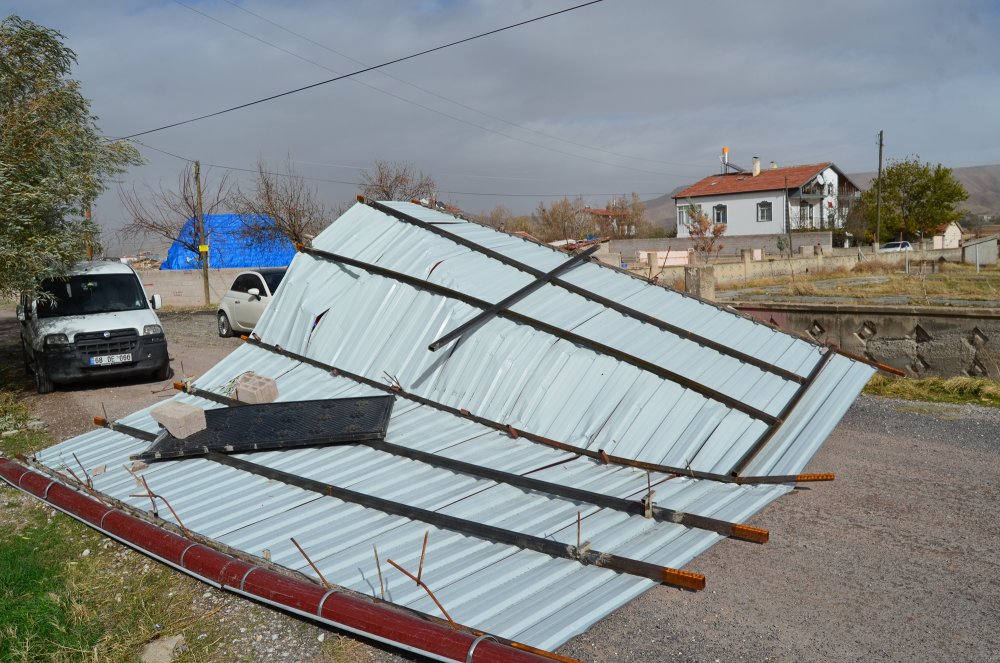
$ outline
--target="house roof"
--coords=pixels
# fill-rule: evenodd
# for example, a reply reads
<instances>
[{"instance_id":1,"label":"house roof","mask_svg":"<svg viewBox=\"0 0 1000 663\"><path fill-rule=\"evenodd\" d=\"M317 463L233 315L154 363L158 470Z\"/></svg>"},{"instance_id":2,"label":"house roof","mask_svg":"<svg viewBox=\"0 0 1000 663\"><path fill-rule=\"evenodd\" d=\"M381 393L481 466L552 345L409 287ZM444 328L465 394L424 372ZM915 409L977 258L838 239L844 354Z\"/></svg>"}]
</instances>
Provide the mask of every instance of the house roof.
<instances>
[{"instance_id":1,"label":"house roof","mask_svg":"<svg viewBox=\"0 0 1000 663\"><path fill-rule=\"evenodd\" d=\"M384 442L443 460L435 463L360 443L240 454L236 458L415 508L560 543L572 551L580 538L595 551L641 563L679 569L725 536L702 526L638 515L558 492L528 490L486 473L496 470L635 502L653 486L655 506L740 524L791 489L788 476L801 472L874 372L869 366L726 309L538 244L406 202L354 205L293 260L281 287L254 332L262 340L243 344L193 383L206 394L225 395L247 370L275 379L281 402L396 394ZM255 556L268 549L273 562L317 579L317 575L289 540L294 535L327 581L373 596L381 591L372 549L412 570L419 564L424 533L430 531L423 578L456 623L550 650L658 583L653 579L470 534L256 475L203 457L153 463L141 472L153 490L167 499L190 531ZM149 444L120 430L99 429L40 452L36 459L52 468L107 466L93 476L94 490L147 512L150 500L135 497L135 481L122 464ZM384 563L385 600L439 617L427 593ZM537 288L434 353L428 345L527 286ZM158 429L147 408L120 421L153 435ZM194 393L173 398L205 408L223 407ZM481 469L456 472L442 462L459 459ZM734 483L731 473L759 479Z\"/></svg>"},{"instance_id":2,"label":"house roof","mask_svg":"<svg viewBox=\"0 0 1000 663\"><path fill-rule=\"evenodd\" d=\"M696 197L800 188L817 174L834 165L830 162L763 170L754 178L750 172L731 173L711 175L673 195L674 199L692 198Z\"/></svg>"}]
</instances>

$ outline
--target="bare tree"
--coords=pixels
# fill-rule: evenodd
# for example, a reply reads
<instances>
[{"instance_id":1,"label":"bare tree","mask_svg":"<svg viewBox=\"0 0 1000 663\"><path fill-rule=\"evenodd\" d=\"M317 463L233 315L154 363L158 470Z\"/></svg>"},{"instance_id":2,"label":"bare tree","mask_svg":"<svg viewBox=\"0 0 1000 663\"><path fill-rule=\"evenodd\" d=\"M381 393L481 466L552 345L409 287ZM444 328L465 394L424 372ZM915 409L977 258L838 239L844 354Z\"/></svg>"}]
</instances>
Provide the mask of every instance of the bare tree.
<instances>
[{"instance_id":1,"label":"bare tree","mask_svg":"<svg viewBox=\"0 0 1000 663\"><path fill-rule=\"evenodd\" d=\"M511 211L503 205L499 205L490 211L481 213L478 217L478 221L484 225L497 229L508 230L508 226L514 217Z\"/></svg>"},{"instance_id":2,"label":"bare tree","mask_svg":"<svg viewBox=\"0 0 1000 663\"><path fill-rule=\"evenodd\" d=\"M542 240L548 242L561 239L577 239L584 231L588 223L585 217L583 202L581 198L571 201L566 197L547 206L541 202L533 215L536 230Z\"/></svg>"},{"instance_id":3,"label":"bare tree","mask_svg":"<svg viewBox=\"0 0 1000 663\"><path fill-rule=\"evenodd\" d=\"M195 256L196 262L203 272L205 305L211 305L208 284L207 264L203 262L200 246L210 243L210 230L204 224L204 216L214 214L225 207L230 196L228 174L223 175L212 187L203 186L197 161L179 173L177 191L165 189L162 185L157 191L147 185L142 195L134 186L131 190L119 189L120 198L131 219L120 231L124 239L151 236L159 237L178 244ZM185 233L184 228L190 218L195 220L194 232Z\"/></svg>"},{"instance_id":4,"label":"bare tree","mask_svg":"<svg viewBox=\"0 0 1000 663\"><path fill-rule=\"evenodd\" d=\"M233 194L231 206L242 218L244 233L248 240L255 243L266 243L284 237L296 244L304 244L329 224L330 220L325 206L316 199L316 191L308 186L300 175L296 173L289 161L283 172L270 172L263 160L257 163L257 177L254 190L245 194L238 186Z\"/></svg>"},{"instance_id":5,"label":"bare tree","mask_svg":"<svg viewBox=\"0 0 1000 663\"><path fill-rule=\"evenodd\" d=\"M407 201L417 199L434 200L437 186L433 178L415 170L412 164L404 162L390 162L377 160L372 170L363 170L360 175L361 179L360 193L366 198L377 200L398 200Z\"/></svg>"},{"instance_id":6,"label":"bare tree","mask_svg":"<svg viewBox=\"0 0 1000 663\"><path fill-rule=\"evenodd\" d=\"M647 228L649 224L646 217L646 208L638 193L634 192L630 195L614 196L605 206L609 216L602 218L598 218L599 235L623 238L642 236L648 232Z\"/></svg>"},{"instance_id":7,"label":"bare tree","mask_svg":"<svg viewBox=\"0 0 1000 663\"><path fill-rule=\"evenodd\" d=\"M688 201L687 212L688 220L684 223L687 230L694 243L693 247L701 262L707 263L710 257L717 257L724 247L721 239L725 233L727 226L723 223L716 223L702 210L701 206Z\"/></svg>"}]
</instances>

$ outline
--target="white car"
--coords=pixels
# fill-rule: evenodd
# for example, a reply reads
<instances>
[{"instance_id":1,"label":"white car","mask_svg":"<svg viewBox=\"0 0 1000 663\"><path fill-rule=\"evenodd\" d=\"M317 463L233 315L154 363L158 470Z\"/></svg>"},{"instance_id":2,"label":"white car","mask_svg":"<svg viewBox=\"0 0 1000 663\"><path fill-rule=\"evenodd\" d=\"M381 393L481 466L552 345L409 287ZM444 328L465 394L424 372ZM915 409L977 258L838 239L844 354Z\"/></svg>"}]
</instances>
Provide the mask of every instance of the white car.
<instances>
[{"instance_id":1,"label":"white car","mask_svg":"<svg viewBox=\"0 0 1000 663\"><path fill-rule=\"evenodd\" d=\"M45 279L39 287L46 296L23 294L17 308L25 370L34 374L38 394L53 392L55 383L66 383L113 377L144 375L163 381L169 377L170 367L166 339L159 319L154 310L160 307L160 295L147 296L138 275L127 265L115 262L83 262L74 266L64 279Z\"/></svg>"},{"instance_id":2,"label":"white car","mask_svg":"<svg viewBox=\"0 0 1000 663\"><path fill-rule=\"evenodd\" d=\"M242 272L236 276L230 288L219 303L217 314L219 336L226 337L238 333L248 333L253 330L277 289L286 272L286 268L266 268L250 271Z\"/></svg>"},{"instance_id":3,"label":"white car","mask_svg":"<svg viewBox=\"0 0 1000 663\"><path fill-rule=\"evenodd\" d=\"M909 241L894 241L885 243L879 250L882 252L896 252L911 251L913 250Z\"/></svg>"}]
</instances>

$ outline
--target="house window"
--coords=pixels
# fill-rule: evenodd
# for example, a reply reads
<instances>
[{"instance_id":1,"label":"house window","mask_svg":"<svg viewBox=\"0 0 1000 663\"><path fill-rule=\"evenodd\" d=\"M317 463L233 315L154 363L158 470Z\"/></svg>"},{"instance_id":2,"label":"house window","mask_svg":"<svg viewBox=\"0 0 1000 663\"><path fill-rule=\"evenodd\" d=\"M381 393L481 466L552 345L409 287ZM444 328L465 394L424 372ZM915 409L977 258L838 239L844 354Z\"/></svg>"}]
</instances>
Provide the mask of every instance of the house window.
<instances>
[{"instance_id":1,"label":"house window","mask_svg":"<svg viewBox=\"0 0 1000 663\"><path fill-rule=\"evenodd\" d=\"M773 220L772 211L772 203L770 202L762 201L757 204L757 222L769 222Z\"/></svg>"},{"instance_id":2,"label":"house window","mask_svg":"<svg viewBox=\"0 0 1000 663\"><path fill-rule=\"evenodd\" d=\"M690 219L689 214L689 205L682 205L677 207L677 219L678 227L682 227L688 224Z\"/></svg>"},{"instance_id":3,"label":"house window","mask_svg":"<svg viewBox=\"0 0 1000 663\"><path fill-rule=\"evenodd\" d=\"M727 205L718 204L713 207L713 222L716 224L727 224Z\"/></svg>"},{"instance_id":4,"label":"house window","mask_svg":"<svg viewBox=\"0 0 1000 663\"><path fill-rule=\"evenodd\" d=\"M799 217L800 223L805 223L807 222L811 224L813 220L813 207L811 204L803 202L804 203L800 203L799 210Z\"/></svg>"}]
</instances>

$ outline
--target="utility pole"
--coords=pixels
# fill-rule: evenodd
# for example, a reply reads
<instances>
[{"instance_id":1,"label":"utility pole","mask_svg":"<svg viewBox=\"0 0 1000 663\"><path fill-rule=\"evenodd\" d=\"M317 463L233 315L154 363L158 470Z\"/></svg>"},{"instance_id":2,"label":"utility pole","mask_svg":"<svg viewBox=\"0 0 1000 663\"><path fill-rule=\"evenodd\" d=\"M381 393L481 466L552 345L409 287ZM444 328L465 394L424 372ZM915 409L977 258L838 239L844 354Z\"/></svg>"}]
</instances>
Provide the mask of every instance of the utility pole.
<instances>
[{"instance_id":1,"label":"utility pole","mask_svg":"<svg viewBox=\"0 0 1000 663\"><path fill-rule=\"evenodd\" d=\"M204 305L211 306L209 283L209 266L208 262L209 256L209 248L207 242L202 200L202 190L200 178L200 161L194 161L194 175L196 183L196 230L198 235L199 247L199 254L201 262L203 281Z\"/></svg>"},{"instance_id":2,"label":"utility pole","mask_svg":"<svg viewBox=\"0 0 1000 663\"><path fill-rule=\"evenodd\" d=\"M787 175L784 175L784 182L783 192L784 200L784 210L785 224L788 241L789 256L791 257L793 253L792 248L792 237L790 221L787 180Z\"/></svg>"},{"instance_id":3,"label":"utility pole","mask_svg":"<svg viewBox=\"0 0 1000 663\"><path fill-rule=\"evenodd\" d=\"M880 225L881 203L881 182L883 167L883 149L884 145L883 138L883 130L878 131L878 143L879 147L876 201L876 230L873 245L873 253L877 253L880 242Z\"/></svg>"}]
</instances>

